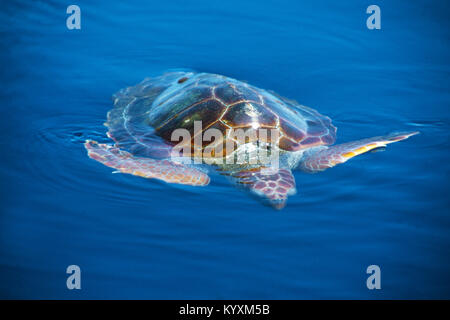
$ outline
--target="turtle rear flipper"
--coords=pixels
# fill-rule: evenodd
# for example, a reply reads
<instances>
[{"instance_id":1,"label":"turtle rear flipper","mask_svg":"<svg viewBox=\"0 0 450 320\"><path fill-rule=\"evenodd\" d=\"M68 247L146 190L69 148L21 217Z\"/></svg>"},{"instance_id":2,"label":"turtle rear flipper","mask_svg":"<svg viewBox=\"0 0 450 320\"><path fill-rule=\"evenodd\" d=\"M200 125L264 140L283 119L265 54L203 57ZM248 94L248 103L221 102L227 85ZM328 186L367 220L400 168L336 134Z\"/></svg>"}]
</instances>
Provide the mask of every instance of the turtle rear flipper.
<instances>
[{"instance_id":1,"label":"turtle rear flipper","mask_svg":"<svg viewBox=\"0 0 450 320\"><path fill-rule=\"evenodd\" d=\"M332 146L328 147L320 147L321 149L317 151L312 150L305 153L304 158L300 164L300 169L304 171L312 173L325 170L338 164L343 163L356 156L376 149L383 148L388 144L404 140L420 132L410 132L394 133L384 136L379 136Z\"/></svg>"},{"instance_id":2,"label":"turtle rear flipper","mask_svg":"<svg viewBox=\"0 0 450 320\"><path fill-rule=\"evenodd\" d=\"M155 178L170 183L175 183L196 186L203 186L208 185L210 180L208 175L202 171L181 164L175 163L169 160L159 160L141 157L137 157L125 151L119 149L111 145L105 144L100 144L95 141L87 140L84 145L88 152L89 157L109 167L116 169L121 172L135 175L147 178Z\"/></svg>"}]
</instances>

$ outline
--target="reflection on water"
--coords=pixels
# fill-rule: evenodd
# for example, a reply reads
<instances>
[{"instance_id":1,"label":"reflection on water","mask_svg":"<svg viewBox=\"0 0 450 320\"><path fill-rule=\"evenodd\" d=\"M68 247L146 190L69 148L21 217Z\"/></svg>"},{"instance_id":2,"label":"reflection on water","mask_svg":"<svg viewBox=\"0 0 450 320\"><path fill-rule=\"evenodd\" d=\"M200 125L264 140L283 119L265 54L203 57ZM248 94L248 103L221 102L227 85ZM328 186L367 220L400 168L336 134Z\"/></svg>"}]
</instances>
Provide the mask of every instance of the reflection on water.
<instances>
[{"instance_id":1,"label":"reflection on water","mask_svg":"<svg viewBox=\"0 0 450 320\"><path fill-rule=\"evenodd\" d=\"M449 298L449 274L448 163L449 131L448 35L447 18L424 8L426 1L410 4L380 3L387 17L380 32L365 30L364 7L354 1L343 4L323 0L316 4L246 3L232 1L217 3L201 1L191 5L176 1L165 3L79 3L83 15L82 30L75 32L64 29L65 3L53 2L19 2L8 4L1 15L3 44L0 98L2 114L0 128L2 199L0 219L0 298L23 298ZM108 143L104 123L113 92L173 68L188 68L227 75L292 98L331 117L338 128L338 143L399 131L421 131L421 135L387 147L386 152L365 154L335 168L313 175L295 172L299 194L290 198L287 207L278 213L229 185L224 177L214 175L210 186L200 188L174 185L123 174L111 174L112 170L88 158L82 144L86 138ZM65 268L72 263L81 266L83 277L82 291L76 292L65 290ZM382 269L382 291L373 292L365 288L366 268L375 263ZM447 5L436 1L441 12ZM413 17L398 14L409 11Z\"/></svg>"}]
</instances>

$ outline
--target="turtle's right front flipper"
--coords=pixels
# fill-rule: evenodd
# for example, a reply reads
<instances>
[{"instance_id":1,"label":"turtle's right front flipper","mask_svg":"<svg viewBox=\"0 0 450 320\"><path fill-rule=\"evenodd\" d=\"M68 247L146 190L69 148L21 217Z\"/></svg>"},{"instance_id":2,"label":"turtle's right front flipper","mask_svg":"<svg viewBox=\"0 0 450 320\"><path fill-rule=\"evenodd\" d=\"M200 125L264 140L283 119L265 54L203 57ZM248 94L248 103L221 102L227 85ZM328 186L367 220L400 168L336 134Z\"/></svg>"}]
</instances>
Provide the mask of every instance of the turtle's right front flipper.
<instances>
[{"instance_id":1,"label":"turtle's right front flipper","mask_svg":"<svg viewBox=\"0 0 450 320\"><path fill-rule=\"evenodd\" d=\"M88 152L89 157L107 166L118 170L123 173L131 174L147 178L155 178L170 183L174 183L198 186L208 185L210 180L207 174L199 170L180 164L175 163L169 160L159 160L148 158L136 157L129 153L107 144L100 144L91 140L87 140L84 145Z\"/></svg>"},{"instance_id":2,"label":"turtle's right front flipper","mask_svg":"<svg viewBox=\"0 0 450 320\"><path fill-rule=\"evenodd\" d=\"M332 146L326 147L323 149L315 151L316 150L306 151L299 168L304 171L312 173L325 170L338 164L343 163L352 158L358 155L365 153L374 149L385 147L388 144L400 141L408 138L419 133L420 132L405 132L401 133L394 133L384 136L379 136Z\"/></svg>"}]
</instances>

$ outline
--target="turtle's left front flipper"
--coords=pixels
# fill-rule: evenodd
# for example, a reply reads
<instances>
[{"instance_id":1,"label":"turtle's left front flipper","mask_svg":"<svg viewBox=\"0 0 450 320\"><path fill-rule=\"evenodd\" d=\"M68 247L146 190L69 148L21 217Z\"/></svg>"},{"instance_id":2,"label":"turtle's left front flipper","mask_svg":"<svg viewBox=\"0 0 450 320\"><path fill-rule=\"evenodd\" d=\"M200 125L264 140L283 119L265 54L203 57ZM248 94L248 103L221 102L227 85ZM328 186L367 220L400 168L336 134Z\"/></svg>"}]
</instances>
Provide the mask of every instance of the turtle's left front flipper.
<instances>
[{"instance_id":1,"label":"turtle's left front flipper","mask_svg":"<svg viewBox=\"0 0 450 320\"><path fill-rule=\"evenodd\" d=\"M378 148L383 148L388 144L400 141L408 138L419 133L420 132L412 132L394 133L384 136L379 136L351 142L332 146L317 150L306 151L299 168L304 171L313 173L314 172L322 171L338 164L343 163L356 156Z\"/></svg>"},{"instance_id":2,"label":"turtle's left front flipper","mask_svg":"<svg viewBox=\"0 0 450 320\"><path fill-rule=\"evenodd\" d=\"M139 176L146 178L155 178L166 182L196 186L201 186L208 185L210 180L207 174L202 171L180 164L175 163L169 160L161 160L134 156L127 152L119 149L111 145L105 144L100 144L95 141L87 140L84 145L88 152L89 157L109 167L116 169L121 172Z\"/></svg>"}]
</instances>

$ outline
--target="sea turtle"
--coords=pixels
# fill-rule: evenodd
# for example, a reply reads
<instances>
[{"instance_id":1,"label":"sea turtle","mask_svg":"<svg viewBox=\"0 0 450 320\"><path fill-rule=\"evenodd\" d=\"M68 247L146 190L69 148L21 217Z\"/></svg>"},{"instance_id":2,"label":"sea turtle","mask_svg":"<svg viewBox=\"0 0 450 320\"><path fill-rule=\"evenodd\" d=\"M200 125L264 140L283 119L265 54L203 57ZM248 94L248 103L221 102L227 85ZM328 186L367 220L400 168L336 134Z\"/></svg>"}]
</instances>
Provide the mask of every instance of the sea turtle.
<instances>
[{"instance_id":1,"label":"sea turtle","mask_svg":"<svg viewBox=\"0 0 450 320\"><path fill-rule=\"evenodd\" d=\"M148 178L155 178L166 182L198 186L207 186L210 180L205 163L265 200L277 209L284 207L288 196L296 193L295 180L291 170L297 169L311 173L318 172L342 163L355 156L410 137L419 132L401 132L330 146L335 142L336 130L329 118L312 109L280 96L273 92L264 90L234 79L216 74L188 72L170 72L158 77L146 79L138 85L121 90L113 96L114 106L107 116L108 137L114 140L114 144L103 144L90 140L85 142L89 157L121 172ZM276 165L249 156L251 150L260 152L263 148L267 154L278 155ZM180 144L173 136L177 129L183 129L190 134L189 139ZM258 135L247 135L243 141L232 134L237 129L258 131ZM206 131L215 128L215 140L206 137ZM187 148L191 153L174 152L180 145ZM196 160L194 164L179 160L183 157ZM235 161L238 155L245 155L239 163ZM261 130L270 130L270 134L264 136ZM200 122L201 130L195 128ZM197 158L204 159L201 165Z\"/></svg>"}]
</instances>

